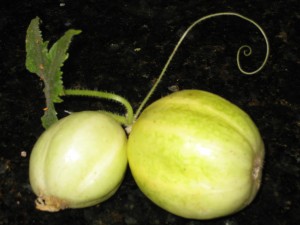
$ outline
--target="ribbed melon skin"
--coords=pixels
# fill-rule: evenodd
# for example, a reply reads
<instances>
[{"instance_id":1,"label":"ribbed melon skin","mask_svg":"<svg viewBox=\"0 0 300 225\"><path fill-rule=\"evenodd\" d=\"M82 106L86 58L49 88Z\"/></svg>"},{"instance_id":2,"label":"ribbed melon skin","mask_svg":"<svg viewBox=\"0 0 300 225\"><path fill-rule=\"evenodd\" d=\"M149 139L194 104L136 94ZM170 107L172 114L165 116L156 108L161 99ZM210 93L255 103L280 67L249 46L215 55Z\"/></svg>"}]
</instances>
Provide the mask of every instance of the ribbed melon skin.
<instances>
[{"instance_id":1,"label":"ribbed melon skin","mask_svg":"<svg viewBox=\"0 0 300 225\"><path fill-rule=\"evenodd\" d=\"M196 90L185 90L174 93L155 102L145 109L133 126L129 137L127 151L129 164L134 178L142 192L157 205L172 213L186 218L199 219L209 219L228 215L240 210L251 202L259 189L264 155L264 145L258 129L248 115L238 107L221 97L208 92Z\"/></svg>"},{"instance_id":2,"label":"ribbed melon skin","mask_svg":"<svg viewBox=\"0 0 300 225\"><path fill-rule=\"evenodd\" d=\"M38 197L37 208L48 211L57 211L66 208L80 208L94 205L107 199L114 194L123 179L127 165L127 158L126 154L127 138L125 133L120 124L110 117L101 112L87 111L74 113L60 120L45 131L38 140L33 149L30 157L29 174L31 186L34 192Z\"/></svg>"}]
</instances>

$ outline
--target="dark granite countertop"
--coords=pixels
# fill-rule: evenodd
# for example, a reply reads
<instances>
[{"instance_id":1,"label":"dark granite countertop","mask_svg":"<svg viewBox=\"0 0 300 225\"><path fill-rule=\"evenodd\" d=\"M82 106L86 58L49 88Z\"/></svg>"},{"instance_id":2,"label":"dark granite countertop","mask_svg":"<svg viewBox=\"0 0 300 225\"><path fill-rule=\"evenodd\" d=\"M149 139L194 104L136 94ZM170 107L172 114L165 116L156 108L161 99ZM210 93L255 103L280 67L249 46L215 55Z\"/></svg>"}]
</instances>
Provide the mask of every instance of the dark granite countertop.
<instances>
[{"instance_id":1,"label":"dark granite countertop","mask_svg":"<svg viewBox=\"0 0 300 225\"><path fill-rule=\"evenodd\" d=\"M300 5L298 0L260 1L262 0L226 1L189 0L185 1L97 1L93 0L79 1L60 0L60 1L37 0L33 1L5 1L0 8L0 52L1 56L0 77L0 206L0 224L30 224L115 225L119 224L138 225L155 224L206 225L300 225L300 120L299 33ZM29 185L28 172L29 156L33 145L43 130L40 121L44 100L41 81L25 69L25 33L32 18L39 16L42 20L43 37L52 43L70 28L82 29L83 33L75 37L71 45L69 58L63 67L65 87L72 87L104 90L117 93L127 98L135 109L155 80L180 36L193 21L205 15L223 11L234 11L251 18L261 25L269 37L271 52L267 65L261 72L253 76L247 76L240 73L236 67L235 54L240 45L248 42L253 48L253 57L243 61L245 67L251 69L260 64L265 52L264 42L259 33L250 25L236 18L215 18L200 25L191 32L180 48L167 73L150 102L171 92L173 87L180 89L200 89L213 92L226 98L248 112L259 128L266 146L266 159L261 190L253 203L241 212L224 218L206 221L189 220L172 215L154 205L139 191L128 170L124 181L117 194L107 201L97 206L81 209L71 209L55 213L38 212L34 207L34 196ZM113 111L122 111L119 107L109 102L69 97L61 104L57 105L60 117L66 116L63 110L78 111L89 109L109 109Z\"/></svg>"}]
</instances>

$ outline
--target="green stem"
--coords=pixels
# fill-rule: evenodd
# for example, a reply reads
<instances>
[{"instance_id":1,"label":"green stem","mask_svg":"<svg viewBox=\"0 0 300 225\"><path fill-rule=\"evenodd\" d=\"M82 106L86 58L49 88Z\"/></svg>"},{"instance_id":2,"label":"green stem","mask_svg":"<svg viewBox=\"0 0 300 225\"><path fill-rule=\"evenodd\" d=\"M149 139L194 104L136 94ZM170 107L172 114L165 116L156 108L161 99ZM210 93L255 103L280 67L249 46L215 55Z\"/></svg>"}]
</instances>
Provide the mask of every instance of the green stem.
<instances>
[{"instance_id":1,"label":"green stem","mask_svg":"<svg viewBox=\"0 0 300 225\"><path fill-rule=\"evenodd\" d=\"M99 98L115 101L122 104L125 107L126 111L126 116L115 115L115 114L108 112L104 111L105 113L110 115L114 117L116 120L125 125L129 125L132 124L133 120L133 111L132 107L128 101L124 98L118 95L111 93L103 92L99 91L85 90L71 89L68 89L64 90L64 95L83 96Z\"/></svg>"},{"instance_id":2,"label":"green stem","mask_svg":"<svg viewBox=\"0 0 300 225\"><path fill-rule=\"evenodd\" d=\"M244 45L239 48L237 52L237 65L239 69L243 74L250 75L254 74L260 71L265 65L269 56L269 43L266 35L262 28L255 22L252 20L244 16L237 13L231 12L223 12L221 13L217 13L209 15L208 15L197 20L189 26L179 40L170 56L169 57L159 76L157 80L146 96L137 110L134 116L134 120L136 120L139 115L147 102L157 87L165 73L170 63L178 49L180 45L186 36L193 27L199 23L203 21L213 17L226 16L236 16L248 21L252 24L257 27L263 36L266 44L266 54L263 62L259 68L257 70L248 72L244 70L241 66L240 61L240 56L243 49L243 54L246 56L250 56L252 52L252 48L247 45Z\"/></svg>"}]
</instances>

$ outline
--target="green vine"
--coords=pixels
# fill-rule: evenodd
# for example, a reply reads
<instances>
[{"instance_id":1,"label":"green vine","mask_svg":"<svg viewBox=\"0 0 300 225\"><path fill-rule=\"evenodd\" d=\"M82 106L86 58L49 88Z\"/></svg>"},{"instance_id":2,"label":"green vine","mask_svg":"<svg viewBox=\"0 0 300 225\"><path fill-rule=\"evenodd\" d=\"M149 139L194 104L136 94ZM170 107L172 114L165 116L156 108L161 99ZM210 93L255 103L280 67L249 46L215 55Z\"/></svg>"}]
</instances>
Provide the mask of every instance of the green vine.
<instances>
[{"instance_id":1,"label":"green vine","mask_svg":"<svg viewBox=\"0 0 300 225\"><path fill-rule=\"evenodd\" d=\"M238 68L243 74L250 75L254 74L260 71L265 65L269 56L269 43L266 35L262 28L254 21L240 14L231 12L222 12L213 14L200 18L190 25L181 37L177 43L162 70L157 80L146 96L137 110L134 115L131 104L124 98L118 95L101 91L84 90L64 89L62 79L62 73L61 68L64 62L68 57L67 51L69 47L71 40L74 35L78 35L82 31L70 29L48 50L48 41L44 42L39 28L40 20L38 17L32 20L27 30L26 41L26 68L31 72L37 74L44 83L44 92L46 99L46 104L44 116L42 118L42 124L46 129L58 120L54 105L54 103L58 103L62 102L61 96L80 96L93 97L110 100L120 103L125 107L127 115L123 116L111 112L101 111L111 116L120 123L126 126L126 130L130 133L131 126L138 117L165 74L168 67L176 52L188 33L199 23L210 18L222 16L235 16L247 21L254 25L262 34L266 44L266 53L263 61L259 68L253 71L245 71L242 67L240 62L241 54L245 56L249 56L252 54L252 50L250 46L246 45L241 46L237 52L236 59Z\"/></svg>"},{"instance_id":2,"label":"green vine","mask_svg":"<svg viewBox=\"0 0 300 225\"><path fill-rule=\"evenodd\" d=\"M122 104L125 108L127 113L126 116L117 115L117 114L106 111L101 111L111 116L116 120L122 124L127 125L128 125L132 124L133 120L133 111L132 107L128 101L124 98L118 95L111 93L104 92L98 91L86 90L70 89L66 89L68 90L64 90L64 95L77 96L82 96L100 98L114 101Z\"/></svg>"},{"instance_id":3,"label":"green vine","mask_svg":"<svg viewBox=\"0 0 300 225\"><path fill-rule=\"evenodd\" d=\"M134 116L134 120L136 120L149 99L157 87L165 73L170 63L178 49L188 33L198 24L208 19L213 17L226 16L236 16L248 21L252 24L257 27L263 36L266 44L266 54L263 62L259 68L257 70L248 72L244 70L241 66L240 59L241 52L243 52L244 56L249 56L252 54L252 50L250 46L246 45L241 46L238 50L236 59L238 68L243 74L250 75L254 74L260 71L265 65L269 56L269 42L267 37L264 31L263 30L257 23L250 19L244 16L237 13L231 12L224 12L220 13L217 13L208 15L201 18L192 23L183 34L177 43L174 49L169 57L158 78L140 105L136 112Z\"/></svg>"},{"instance_id":4,"label":"green vine","mask_svg":"<svg viewBox=\"0 0 300 225\"><path fill-rule=\"evenodd\" d=\"M133 124L133 111L129 102L121 96L111 93L87 90L65 90L63 86L61 66L62 68L63 63L68 57L67 51L70 43L73 36L81 33L81 31L71 29L66 32L58 41L54 43L50 50L48 48L48 41L44 42L39 27L40 23L40 19L37 17L32 20L27 30L26 41L26 67L29 71L38 75L44 84L44 93L46 100L46 106L44 109L44 114L41 119L43 127L46 129L58 120L56 111L53 103L58 103L62 102L61 96L69 95L102 98L118 102L124 105L127 111L126 116L119 115L109 112L101 111L111 116L119 122L125 125Z\"/></svg>"}]
</instances>

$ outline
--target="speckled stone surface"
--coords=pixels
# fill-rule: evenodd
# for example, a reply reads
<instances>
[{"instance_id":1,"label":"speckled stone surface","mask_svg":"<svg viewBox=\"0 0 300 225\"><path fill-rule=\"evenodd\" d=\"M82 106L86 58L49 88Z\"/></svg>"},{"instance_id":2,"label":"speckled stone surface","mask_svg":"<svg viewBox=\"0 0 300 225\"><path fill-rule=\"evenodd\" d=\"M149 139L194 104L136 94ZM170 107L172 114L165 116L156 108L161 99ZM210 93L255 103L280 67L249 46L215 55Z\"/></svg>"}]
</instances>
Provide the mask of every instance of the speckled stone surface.
<instances>
[{"instance_id":1,"label":"speckled stone surface","mask_svg":"<svg viewBox=\"0 0 300 225\"><path fill-rule=\"evenodd\" d=\"M36 1L3 1L0 10L0 52L1 56L0 81L0 225L26 224L119 225L123 224L134 225L161 224L187 225L300 225L300 121L299 32L299 1L295 0L260 1L256 0L234 1L209 1L205 0L175 1L109 1L105 0L67 1L34 0ZM40 121L44 104L41 81L25 69L25 34L31 19L38 16L42 19L43 36L52 43L70 28L82 29L83 33L75 37L70 47L70 56L63 69L65 86L69 88L84 88L104 90L125 96L136 108L154 82L177 41L186 28L195 20L205 15L222 11L235 11L253 19L262 26L270 40L271 53L266 67L259 73L253 76L245 76L238 71L235 60L236 49L248 42L253 48L253 56L242 61L245 68L251 70L260 64L265 52L264 42L258 31L251 25L237 18L230 17L213 19L198 26L190 33L177 53L165 77L152 97L151 102L169 93L174 89L202 89L221 95L236 104L249 113L259 128L266 146L266 158L261 190L253 203L242 211L228 217L206 221L188 220L173 215L159 208L148 200L139 190L133 180L129 170L121 187L115 196L100 205L88 208L51 213L37 211L34 207L34 196L29 185L28 174L29 156L33 145L43 130ZM75 111L90 109L109 109L120 113L123 109L109 102L69 97L57 106L60 118L66 116L64 110Z\"/></svg>"}]
</instances>

